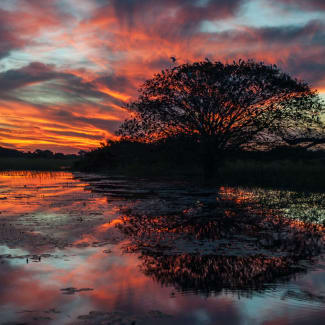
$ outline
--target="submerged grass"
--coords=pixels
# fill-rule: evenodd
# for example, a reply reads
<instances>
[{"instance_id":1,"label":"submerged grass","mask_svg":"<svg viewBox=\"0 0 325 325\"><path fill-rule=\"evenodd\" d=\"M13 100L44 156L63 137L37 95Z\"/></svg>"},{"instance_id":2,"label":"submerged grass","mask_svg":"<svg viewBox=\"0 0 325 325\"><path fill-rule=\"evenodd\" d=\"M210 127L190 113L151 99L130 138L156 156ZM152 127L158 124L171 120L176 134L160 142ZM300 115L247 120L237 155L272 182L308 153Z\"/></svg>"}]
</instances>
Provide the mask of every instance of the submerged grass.
<instances>
[{"instance_id":1,"label":"submerged grass","mask_svg":"<svg viewBox=\"0 0 325 325\"><path fill-rule=\"evenodd\" d=\"M29 170L48 171L52 171L70 169L75 161L74 159L56 159L36 158L38 159L32 158L0 158L0 171L15 170Z\"/></svg>"}]
</instances>

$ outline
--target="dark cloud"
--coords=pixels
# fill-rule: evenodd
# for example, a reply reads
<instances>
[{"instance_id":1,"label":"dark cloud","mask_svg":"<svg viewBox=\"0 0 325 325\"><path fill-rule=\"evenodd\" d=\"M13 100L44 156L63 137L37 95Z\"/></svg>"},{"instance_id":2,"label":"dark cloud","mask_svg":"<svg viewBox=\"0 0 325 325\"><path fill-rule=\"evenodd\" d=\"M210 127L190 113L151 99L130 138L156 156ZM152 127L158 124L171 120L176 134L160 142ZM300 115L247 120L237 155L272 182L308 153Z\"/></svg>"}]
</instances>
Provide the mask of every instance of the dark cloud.
<instances>
[{"instance_id":1,"label":"dark cloud","mask_svg":"<svg viewBox=\"0 0 325 325\"><path fill-rule=\"evenodd\" d=\"M131 80L125 76L121 76L113 74L110 75L104 76L103 76L95 80L95 83L99 83L111 89L122 92L128 91L134 87Z\"/></svg>"},{"instance_id":2,"label":"dark cloud","mask_svg":"<svg viewBox=\"0 0 325 325\"><path fill-rule=\"evenodd\" d=\"M325 10L325 1L323 0L275 0L274 3L280 3L283 5L288 7L289 6L294 7L298 9L305 9L313 11L324 10Z\"/></svg>"},{"instance_id":3,"label":"dark cloud","mask_svg":"<svg viewBox=\"0 0 325 325\"><path fill-rule=\"evenodd\" d=\"M315 87L322 87L325 80L325 61L321 59L325 57L325 47L316 53L306 53L302 52L297 54L298 53L292 53L286 61L285 65L288 71L292 74L310 83Z\"/></svg>"},{"instance_id":4,"label":"dark cloud","mask_svg":"<svg viewBox=\"0 0 325 325\"><path fill-rule=\"evenodd\" d=\"M19 69L14 69L8 70L0 74L0 92L6 92L12 90L32 84L49 80L58 78L62 78L66 76L65 74L59 73L55 71L53 65L48 65L38 62L33 62L28 65Z\"/></svg>"},{"instance_id":5,"label":"dark cloud","mask_svg":"<svg viewBox=\"0 0 325 325\"><path fill-rule=\"evenodd\" d=\"M168 32L168 30L175 30L176 27L181 29L184 33L186 31L189 33L197 29L201 22L206 20L227 18L234 15L245 0L210 0L206 1L194 0L113 0L112 3L117 17L121 23L125 23L130 28L141 25L151 28L158 24L165 27L160 31Z\"/></svg>"},{"instance_id":6,"label":"dark cloud","mask_svg":"<svg viewBox=\"0 0 325 325\"><path fill-rule=\"evenodd\" d=\"M63 77L63 82L55 86L60 89L59 90L68 94L72 99L76 99L79 98L79 99L87 97L100 98L105 96L104 94L97 90L95 84L92 82L86 82L84 81L80 78L70 74L61 74L65 77Z\"/></svg>"},{"instance_id":7,"label":"dark cloud","mask_svg":"<svg viewBox=\"0 0 325 325\"><path fill-rule=\"evenodd\" d=\"M99 129L106 130L114 131L120 126L121 122L116 120L105 120L97 118L86 117L82 116L76 116L70 112L66 110L56 110L50 111L49 109L48 113L54 120L67 123L70 123L86 125L91 125Z\"/></svg>"},{"instance_id":8,"label":"dark cloud","mask_svg":"<svg viewBox=\"0 0 325 325\"><path fill-rule=\"evenodd\" d=\"M52 86L60 89L61 91L70 93L71 96L79 94L83 96L87 95L97 97L102 93L97 91L91 83L83 82L81 78L69 73L60 72L56 71L56 67L53 65L44 64L40 62L33 62L19 69L13 69L0 73L0 93L4 93L20 88L51 80L59 79L63 81L62 83L53 84Z\"/></svg>"},{"instance_id":9,"label":"dark cloud","mask_svg":"<svg viewBox=\"0 0 325 325\"><path fill-rule=\"evenodd\" d=\"M9 55L9 53L13 50L21 48L25 46L26 42L25 40L21 39L19 35L13 30L11 22L12 22L11 16L9 12L5 10L0 9L0 59L1 59Z\"/></svg>"},{"instance_id":10,"label":"dark cloud","mask_svg":"<svg viewBox=\"0 0 325 325\"><path fill-rule=\"evenodd\" d=\"M103 139L103 136L101 135L97 135L85 134L81 133L82 131L81 129L81 132L65 131L50 131L49 134L65 136L68 138L71 137L75 137L88 139L97 140L99 141Z\"/></svg>"},{"instance_id":11,"label":"dark cloud","mask_svg":"<svg viewBox=\"0 0 325 325\"><path fill-rule=\"evenodd\" d=\"M277 64L292 75L308 82L313 86L317 87L321 86L325 79L325 23L317 20L308 23L302 26L290 26L268 27L258 28L248 27L243 30L231 30L220 33L211 33L209 39L210 42L220 46L220 49L224 49L223 57L230 60L241 58L257 58L267 62ZM216 55L212 55L213 58L220 59Z\"/></svg>"},{"instance_id":12,"label":"dark cloud","mask_svg":"<svg viewBox=\"0 0 325 325\"><path fill-rule=\"evenodd\" d=\"M230 41L235 49L237 41L238 44L247 44L248 50L251 43L264 43L266 46L271 43L285 44L289 45L291 43L298 45L308 44L309 46L316 45L325 46L325 23L318 20L314 20L303 26L296 25L273 27L264 27L258 28L248 27L243 30L231 30L220 33L212 33L210 39L212 40L226 43Z\"/></svg>"},{"instance_id":13,"label":"dark cloud","mask_svg":"<svg viewBox=\"0 0 325 325\"><path fill-rule=\"evenodd\" d=\"M18 100L34 105L39 105L38 99L39 95L48 96L54 95L70 103L87 104L94 107L102 108L101 100L104 105L106 101L117 105L121 104L120 100L112 96L108 93L101 91L101 85L116 91L125 93L133 91L136 89L129 78L113 75L103 76L90 82L84 80L74 74L57 71L55 65L49 65L38 62L33 62L28 65L19 69L13 69L0 73L0 93L3 98ZM21 89L28 86L34 86L25 89ZM47 81L51 81L50 83L44 84ZM65 112L60 111L62 115ZM15 91L19 88L19 92ZM104 106L107 110L107 105Z\"/></svg>"},{"instance_id":14,"label":"dark cloud","mask_svg":"<svg viewBox=\"0 0 325 325\"><path fill-rule=\"evenodd\" d=\"M257 30L260 37L266 42L272 41L275 42L283 42L287 43L298 42L308 42L309 45L325 45L325 24L318 20L314 20L303 26L272 27L266 28L261 28Z\"/></svg>"},{"instance_id":15,"label":"dark cloud","mask_svg":"<svg viewBox=\"0 0 325 325\"><path fill-rule=\"evenodd\" d=\"M20 0L17 4L17 10L12 11L1 9L1 0L0 3L0 59L1 59L9 55L11 51L21 49L35 42L32 38L37 38L38 34L47 29L52 29L57 28L65 21L69 21L72 15L64 14L59 9L59 7L56 1L48 0L41 1L37 0Z\"/></svg>"},{"instance_id":16,"label":"dark cloud","mask_svg":"<svg viewBox=\"0 0 325 325\"><path fill-rule=\"evenodd\" d=\"M156 59L151 61L149 64L150 69L155 70L153 71L158 70L164 69L170 67L171 67L172 63L173 63L170 57L159 57L161 58L156 58ZM175 65L177 62L177 57L176 60ZM172 56L173 56L172 52L171 55Z\"/></svg>"}]
</instances>

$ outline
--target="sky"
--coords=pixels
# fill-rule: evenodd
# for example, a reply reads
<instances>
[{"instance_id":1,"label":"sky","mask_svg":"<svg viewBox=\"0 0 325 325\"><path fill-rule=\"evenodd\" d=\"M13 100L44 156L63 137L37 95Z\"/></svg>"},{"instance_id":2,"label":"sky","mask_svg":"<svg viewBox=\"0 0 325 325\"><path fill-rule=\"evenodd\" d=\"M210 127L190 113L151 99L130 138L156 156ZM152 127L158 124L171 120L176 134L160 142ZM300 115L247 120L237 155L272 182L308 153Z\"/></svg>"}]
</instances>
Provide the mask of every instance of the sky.
<instances>
[{"instance_id":1,"label":"sky","mask_svg":"<svg viewBox=\"0 0 325 325\"><path fill-rule=\"evenodd\" d=\"M282 70L299 79L305 80L325 98L325 0L0 0L0 146L23 150L48 149L58 152L73 153L94 148L106 139L114 137L114 133L128 114L125 104L138 96L138 89L145 80L151 78L156 72L174 66L170 57L177 57L176 65L206 59L227 62L240 59L252 59L278 65Z\"/></svg>"}]
</instances>

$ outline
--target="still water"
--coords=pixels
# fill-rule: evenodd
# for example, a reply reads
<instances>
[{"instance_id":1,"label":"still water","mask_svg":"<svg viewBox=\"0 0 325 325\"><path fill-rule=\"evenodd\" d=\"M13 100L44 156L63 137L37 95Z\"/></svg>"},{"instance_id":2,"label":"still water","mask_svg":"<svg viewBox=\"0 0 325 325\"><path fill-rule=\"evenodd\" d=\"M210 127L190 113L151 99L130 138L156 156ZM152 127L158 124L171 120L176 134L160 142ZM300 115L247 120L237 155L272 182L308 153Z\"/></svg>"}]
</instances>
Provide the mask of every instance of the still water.
<instances>
[{"instance_id":1,"label":"still water","mask_svg":"<svg viewBox=\"0 0 325 325\"><path fill-rule=\"evenodd\" d=\"M159 182L67 172L0 172L0 324L175 324L179 325L204 324L325 324L325 275L324 246L325 194L305 194L292 192L222 187L198 188L181 183Z\"/></svg>"}]
</instances>

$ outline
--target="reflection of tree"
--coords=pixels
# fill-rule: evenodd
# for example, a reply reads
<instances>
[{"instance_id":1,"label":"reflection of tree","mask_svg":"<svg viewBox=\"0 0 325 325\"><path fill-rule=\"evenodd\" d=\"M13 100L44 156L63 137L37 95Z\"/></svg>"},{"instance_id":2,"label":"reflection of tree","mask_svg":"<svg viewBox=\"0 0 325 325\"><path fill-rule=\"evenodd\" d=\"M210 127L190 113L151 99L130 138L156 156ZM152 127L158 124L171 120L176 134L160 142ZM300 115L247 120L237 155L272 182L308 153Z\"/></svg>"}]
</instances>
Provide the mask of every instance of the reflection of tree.
<instances>
[{"instance_id":1,"label":"reflection of tree","mask_svg":"<svg viewBox=\"0 0 325 325\"><path fill-rule=\"evenodd\" d=\"M323 228L313 224L290 219L282 216L276 209L263 210L257 201L245 196L241 193L224 193L213 202L195 204L174 215L154 215L144 212L137 214L130 212L122 218L123 223L118 226L130 239L129 244L125 247L128 252L139 252L142 263L142 271L164 285L173 285L178 291L190 291L208 294L219 292L223 289L236 290L248 292L252 290L261 290L268 284L279 281L287 281L298 272L304 271L305 267L299 264L303 260L309 259L320 254L323 244Z\"/></svg>"},{"instance_id":2,"label":"reflection of tree","mask_svg":"<svg viewBox=\"0 0 325 325\"><path fill-rule=\"evenodd\" d=\"M183 254L175 256L161 255L147 255L143 254L141 258L143 263L141 268L145 274L152 277L164 286L172 285L179 291L184 292L189 291L208 294L219 292L224 289L246 291L247 293L253 290L260 290L264 288L266 283L274 282L278 278L284 281L289 279L291 275L302 270L299 266L293 267L292 266L296 260L288 257L266 257L262 255L248 256L228 256L206 255Z\"/></svg>"}]
</instances>

